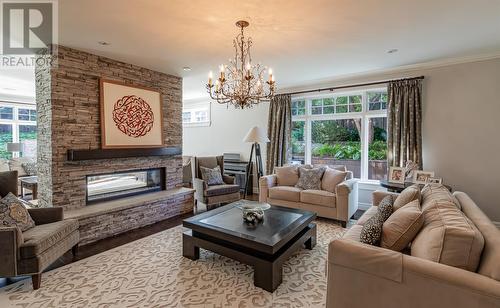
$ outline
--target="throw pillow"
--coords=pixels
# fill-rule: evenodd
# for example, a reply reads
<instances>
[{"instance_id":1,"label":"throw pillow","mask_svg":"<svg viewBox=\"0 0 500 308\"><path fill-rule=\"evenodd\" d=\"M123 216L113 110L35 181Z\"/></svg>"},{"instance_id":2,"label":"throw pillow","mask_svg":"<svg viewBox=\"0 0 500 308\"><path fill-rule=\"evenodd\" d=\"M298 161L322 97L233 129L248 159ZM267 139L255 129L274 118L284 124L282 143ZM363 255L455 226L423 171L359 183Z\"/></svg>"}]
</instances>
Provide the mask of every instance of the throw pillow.
<instances>
[{"instance_id":1,"label":"throw pillow","mask_svg":"<svg viewBox=\"0 0 500 308\"><path fill-rule=\"evenodd\" d=\"M382 232L381 247L397 251L403 251L415 237L422 227L424 223L424 217L422 212L420 209L420 204L418 200L415 200L402 207L391 215L384 223L382 227Z\"/></svg>"},{"instance_id":2,"label":"throw pillow","mask_svg":"<svg viewBox=\"0 0 500 308\"><path fill-rule=\"evenodd\" d=\"M366 223L364 224L360 234L360 242L367 244L377 246L380 244L382 233L383 224L392 213L392 197L389 195L382 200L378 206L377 213L366 221Z\"/></svg>"},{"instance_id":3,"label":"throw pillow","mask_svg":"<svg viewBox=\"0 0 500 308\"><path fill-rule=\"evenodd\" d=\"M327 192L335 193L336 186L345 180L347 173L347 172L340 171L335 169L327 168L326 168L325 172L324 172L322 180L321 185L322 190L329 191Z\"/></svg>"},{"instance_id":4,"label":"throw pillow","mask_svg":"<svg viewBox=\"0 0 500 308\"><path fill-rule=\"evenodd\" d=\"M421 193L420 191L420 187L418 184L414 184L404 189L397 197L394 202L393 206L393 210L395 211L414 200L420 200Z\"/></svg>"},{"instance_id":5,"label":"throw pillow","mask_svg":"<svg viewBox=\"0 0 500 308\"><path fill-rule=\"evenodd\" d=\"M35 162L25 162L27 163L23 163L22 166L27 174L27 175L32 176L36 176L37 174L37 163Z\"/></svg>"},{"instance_id":6,"label":"throw pillow","mask_svg":"<svg viewBox=\"0 0 500 308\"><path fill-rule=\"evenodd\" d=\"M207 168L200 166L200 170L201 172L202 178L209 186L214 185L221 185L225 184L223 180L221 170L219 166L217 166L213 169Z\"/></svg>"},{"instance_id":7,"label":"throw pillow","mask_svg":"<svg viewBox=\"0 0 500 308\"><path fill-rule=\"evenodd\" d=\"M314 169L299 168L299 179L295 187L300 188L306 190L321 190L321 181L323 174L325 170L324 168L312 168Z\"/></svg>"},{"instance_id":8,"label":"throw pillow","mask_svg":"<svg viewBox=\"0 0 500 308\"><path fill-rule=\"evenodd\" d=\"M275 171L277 179L277 182L278 186L292 186L296 185L299 179L298 166L286 166L282 167L275 167Z\"/></svg>"},{"instance_id":9,"label":"throw pillow","mask_svg":"<svg viewBox=\"0 0 500 308\"><path fill-rule=\"evenodd\" d=\"M17 227L23 232L34 227L35 224L28 211L23 205L23 204L16 196L10 193L0 200L0 225L7 227Z\"/></svg>"}]
</instances>

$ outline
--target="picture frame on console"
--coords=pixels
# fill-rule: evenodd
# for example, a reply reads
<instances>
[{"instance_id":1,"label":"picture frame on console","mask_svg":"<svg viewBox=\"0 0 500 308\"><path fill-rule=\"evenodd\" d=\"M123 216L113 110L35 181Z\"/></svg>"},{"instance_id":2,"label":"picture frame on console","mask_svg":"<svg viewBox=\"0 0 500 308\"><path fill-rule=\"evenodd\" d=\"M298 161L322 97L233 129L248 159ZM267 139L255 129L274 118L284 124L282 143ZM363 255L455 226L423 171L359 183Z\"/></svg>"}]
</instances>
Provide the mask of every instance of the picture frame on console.
<instances>
[{"instance_id":1,"label":"picture frame on console","mask_svg":"<svg viewBox=\"0 0 500 308\"><path fill-rule=\"evenodd\" d=\"M388 179L388 182L393 183L404 184L405 182L405 168L397 167L390 167Z\"/></svg>"},{"instance_id":2,"label":"picture frame on console","mask_svg":"<svg viewBox=\"0 0 500 308\"><path fill-rule=\"evenodd\" d=\"M434 172L432 171L426 171L418 170L414 172L413 181L413 183L418 184L427 184L429 179L432 178L434 178Z\"/></svg>"},{"instance_id":3,"label":"picture frame on console","mask_svg":"<svg viewBox=\"0 0 500 308\"><path fill-rule=\"evenodd\" d=\"M101 127L101 145L103 149L124 148L143 148L164 147L162 97L159 91L145 87L135 86L112 80L100 79L100 105Z\"/></svg>"},{"instance_id":4,"label":"picture frame on console","mask_svg":"<svg viewBox=\"0 0 500 308\"><path fill-rule=\"evenodd\" d=\"M430 177L428 178L426 183L429 184L442 184L442 178L432 177Z\"/></svg>"}]
</instances>

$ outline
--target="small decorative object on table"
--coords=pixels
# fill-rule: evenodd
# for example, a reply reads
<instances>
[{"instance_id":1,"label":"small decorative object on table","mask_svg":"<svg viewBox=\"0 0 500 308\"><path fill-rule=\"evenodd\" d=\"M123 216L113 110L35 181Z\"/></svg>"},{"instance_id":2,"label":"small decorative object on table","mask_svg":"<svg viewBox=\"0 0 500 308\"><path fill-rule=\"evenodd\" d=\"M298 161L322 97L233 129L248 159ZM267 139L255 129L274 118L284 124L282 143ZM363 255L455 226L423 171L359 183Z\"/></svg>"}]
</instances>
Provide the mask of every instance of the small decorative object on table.
<instances>
[{"instance_id":1,"label":"small decorative object on table","mask_svg":"<svg viewBox=\"0 0 500 308\"><path fill-rule=\"evenodd\" d=\"M430 177L428 178L426 183L429 184L442 184L442 178Z\"/></svg>"},{"instance_id":2,"label":"small decorative object on table","mask_svg":"<svg viewBox=\"0 0 500 308\"><path fill-rule=\"evenodd\" d=\"M414 172L413 179L413 183L418 184L426 184L429 178L433 178L434 176L434 172L430 171L426 171L418 170Z\"/></svg>"},{"instance_id":3,"label":"small decorative object on table","mask_svg":"<svg viewBox=\"0 0 500 308\"><path fill-rule=\"evenodd\" d=\"M264 211L271 207L269 204L265 203L245 201L236 202L236 207L242 210L243 216L243 220L248 223L253 224L260 222L264 219Z\"/></svg>"},{"instance_id":4,"label":"small decorative object on table","mask_svg":"<svg viewBox=\"0 0 500 308\"><path fill-rule=\"evenodd\" d=\"M404 184L405 182L405 170L404 168L396 167L390 167L388 179L389 182L394 183L399 183Z\"/></svg>"}]
</instances>

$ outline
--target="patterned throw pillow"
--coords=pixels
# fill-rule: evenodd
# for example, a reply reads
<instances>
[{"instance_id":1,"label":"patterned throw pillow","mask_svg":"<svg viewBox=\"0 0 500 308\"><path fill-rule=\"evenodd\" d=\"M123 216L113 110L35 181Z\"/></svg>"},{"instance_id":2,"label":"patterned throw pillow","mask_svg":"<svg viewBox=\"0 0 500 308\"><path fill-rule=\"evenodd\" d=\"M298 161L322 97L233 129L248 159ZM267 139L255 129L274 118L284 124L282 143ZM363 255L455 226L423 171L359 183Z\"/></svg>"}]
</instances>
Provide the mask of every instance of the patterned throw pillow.
<instances>
[{"instance_id":1,"label":"patterned throw pillow","mask_svg":"<svg viewBox=\"0 0 500 308\"><path fill-rule=\"evenodd\" d=\"M299 170L299 179L295 187L300 188L306 190L321 190L321 181L325 168L319 168L307 169L300 167Z\"/></svg>"},{"instance_id":2,"label":"patterned throw pillow","mask_svg":"<svg viewBox=\"0 0 500 308\"><path fill-rule=\"evenodd\" d=\"M379 203L377 213L369 219L366 222L363 226L360 236L360 241L363 243L376 246L380 245L382 234L382 228L385 221L391 216L392 212L392 206L393 202L392 198L389 194Z\"/></svg>"},{"instance_id":3,"label":"patterned throw pillow","mask_svg":"<svg viewBox=\"0 0 500 308\"><path fill-rule=\"evenodd\" d=\"M225 184L223 180L221 170L219 166L217 166L213 169L207 168L200 166L200 167L202 178L209 186L214 185L220 185Z\"/></svg>"},{"instance_id":4,"label":"patterned throw pillow","mask_svg":"<svg viewBox=\"0 0 500 308\"><path fill-rule=\"evenodd\" d=\"M11 193L0 200L0 225L6 227L11 227L16 226L23 232L34 227L35 223L29 214L28 210L24 207L22 202L15 196Z\"/></svg>"},{"instance_id":5,"label":"patterned throw pillow","mask_svg":"<svg viewBox=\"0 0 500 308\"><path fill-rule=\"evenodd\" d=\"M23 163L22 166L27 174L27 175L32 176L36 176L37 174L37 163L35 162L25 162L27 163Z\"/></svg>"}]
</instances>

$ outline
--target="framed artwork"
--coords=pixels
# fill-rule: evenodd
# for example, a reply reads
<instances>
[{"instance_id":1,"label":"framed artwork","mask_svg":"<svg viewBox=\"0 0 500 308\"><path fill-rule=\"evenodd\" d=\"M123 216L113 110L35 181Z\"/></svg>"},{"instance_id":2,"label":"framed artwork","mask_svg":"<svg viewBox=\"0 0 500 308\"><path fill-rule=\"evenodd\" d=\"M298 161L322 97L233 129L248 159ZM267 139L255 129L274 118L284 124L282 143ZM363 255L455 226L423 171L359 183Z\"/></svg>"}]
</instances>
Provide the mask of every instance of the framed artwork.
<instances>
[{"instance_id":1,"label":"framed artwork","mask_svg":"<svg viewBox=\"0 0 500 308\"><path fill-rule=\"evenodd\" d=\"M390 167L389 173L389 177L388 182L395 183L399 183L404 184L405 182L405 168L397 167Z\"/></svg>"},{"instance_id":2,"label":"framed artwork","mask_svg":"<svg viewBox=\"0 0 500 308\"><path fill-rule=\"evenodd\" d=\"M119 82L109 80L101 79L100 84L101 143L103 149L116 148L138 148L163 147L163 120L161 95L158 91L146 88L127 85Z\"/></svg>"},{"instance_id":3,"label":"framed artwork","mask_svg":"<svg viewBox=\"0 0 500 308\"><path fill-rule=\"evenodd\" d=\"M413 182L417 184L425 184L427 183L429 179L434 177L434 173L435 172L418 170L414 172Z\"/></svg>"},{"instance_id":4,"label":"framed artwork","mask_svg":"<svg viewBox=\"0 0 500 308\"><path fill-rule=\"evenodd\" d=\"M442 184L442 178L429 177L427 180L427 184Z\"/></svg>"}]
</instances>

